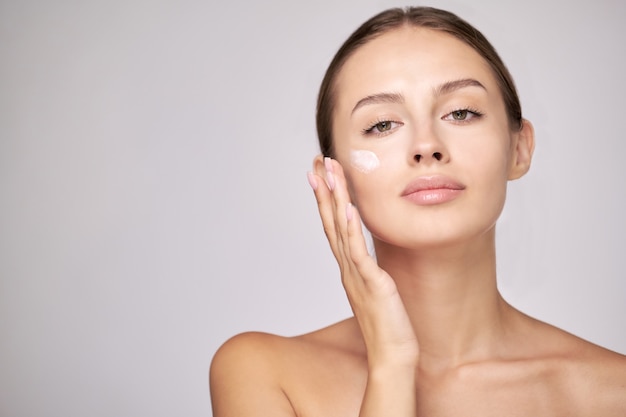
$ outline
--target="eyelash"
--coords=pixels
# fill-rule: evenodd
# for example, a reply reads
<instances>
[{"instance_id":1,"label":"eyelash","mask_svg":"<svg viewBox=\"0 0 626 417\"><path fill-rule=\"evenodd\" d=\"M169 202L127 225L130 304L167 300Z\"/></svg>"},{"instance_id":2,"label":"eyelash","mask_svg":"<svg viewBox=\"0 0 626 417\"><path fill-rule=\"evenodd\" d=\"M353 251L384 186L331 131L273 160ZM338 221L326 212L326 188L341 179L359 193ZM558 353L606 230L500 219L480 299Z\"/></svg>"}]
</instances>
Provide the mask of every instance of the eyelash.
<instances>
[{"instance_id":1,"label":"eyelash","mask_svg":"<svg viewBox=\"0 0 626 417\"><path fill-rule=\"evenodd\" d=\"M478 119L482 117L483 113L473 108L466 107L462 108L458 108L445 114L442 118L442 121L449 117L453 114L457 112L467 112L467 115L471 115L470 119L457 120L453 119L449 121L457 124L461 124L470 123L474 119Z\"/></svg>"},{"instance_id":2,"label":"eyelash","mask_svg":"<svg viewBox=\"0 0 626 417\"><path fill-rule=\"evenodd\" d=\"M361 131L365 135L370 135L374 134L380 137L384 136L392 132L397 126L393 126L394 124L401 126L404 124L402 122L386 119L379 119L374 122ZM474 108L466 107L453 110L445 114L441 119L444 120L448 117L452 116L453 113L460 112L467 112L467 115L471 115L470 119L456 120L449 120L452 122L457 124L461 124L470 123L474 119L478 119L482 117L483 113ZM391 125L388 130L375 132L376 127L384 123L389 123Z\"/></svg>"},{"instance_id":3,"label":"eyelash","mask_svg":"<svg viewBox=\"0 0 626 417\"><path fill-rule=\"evenodd\" d=\"M390 133L398 127L403 125L403 123L398 121L391 120L385 119L379 119L374 122L361 131L365 135L375 135L380 137L384 136ZM375 132L376 126L378 126L384 123L388 123L391 125L388 130Z\"/></svg>"}]
</instances>

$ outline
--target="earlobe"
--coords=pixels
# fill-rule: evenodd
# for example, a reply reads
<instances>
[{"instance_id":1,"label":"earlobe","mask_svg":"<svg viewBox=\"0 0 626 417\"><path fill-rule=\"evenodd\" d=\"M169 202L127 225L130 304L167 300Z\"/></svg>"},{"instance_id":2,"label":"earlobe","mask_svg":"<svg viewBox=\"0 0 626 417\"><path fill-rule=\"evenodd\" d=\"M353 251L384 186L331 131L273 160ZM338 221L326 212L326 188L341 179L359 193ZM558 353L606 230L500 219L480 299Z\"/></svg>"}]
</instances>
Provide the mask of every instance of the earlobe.
<instances>
[{"instance_id":1,"label":"earlobe","mask_svg":"<svg viewBox=\"0 0 626 417\"><path fill-rule=\"evenodd\" d=\"M516 133L517 137L513 151L510 169L509 172L509 180L515 180L527 173L530 167L535 146L534 129L530 121L523 119L522 122L522 127L520 131Z\"/></svg>"}]
</instances>

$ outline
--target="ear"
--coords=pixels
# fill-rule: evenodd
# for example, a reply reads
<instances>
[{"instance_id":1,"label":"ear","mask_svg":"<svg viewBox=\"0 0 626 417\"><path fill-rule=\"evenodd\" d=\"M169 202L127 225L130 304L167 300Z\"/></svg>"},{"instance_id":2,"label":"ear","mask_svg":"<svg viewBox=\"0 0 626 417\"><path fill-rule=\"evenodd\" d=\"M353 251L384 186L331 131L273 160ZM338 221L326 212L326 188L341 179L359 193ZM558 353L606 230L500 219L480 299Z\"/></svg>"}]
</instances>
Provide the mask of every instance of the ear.
<instances>
[{"instance_id":1,"label":"ear","mask_svg":"<svg viewBox=\"0 0 626 417\"><path fill-rule=\"evenodd\" d=\"M535 145L534 134L534 129L530 121L523 119L522 122L522 127L520 131L515 133L516 137L511 157L511 162L508 179L513 180L518 179L528 172L530 167Z\"/></svg>"}]
</instances>

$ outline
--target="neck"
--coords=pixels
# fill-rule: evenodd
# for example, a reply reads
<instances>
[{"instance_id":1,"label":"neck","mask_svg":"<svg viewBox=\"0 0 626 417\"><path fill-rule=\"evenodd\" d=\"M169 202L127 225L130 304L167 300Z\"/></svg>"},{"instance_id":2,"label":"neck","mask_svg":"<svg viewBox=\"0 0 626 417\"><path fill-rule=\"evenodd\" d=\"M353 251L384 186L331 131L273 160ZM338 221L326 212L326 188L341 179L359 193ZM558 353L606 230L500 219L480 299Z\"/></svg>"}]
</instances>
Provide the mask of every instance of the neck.
<instances>
[{"instance_id":1,"label":"neck","mask_svg":"<svg viewBox=\"0 0 626 417\"><path fill-rule=\"evenodd\" d=\"M504 340L504 324L513 310L502 298L497 289L495 253L495 230L491 231L468 244L450 247L415 251L400 249L375 240L378 264L393 277L415 330L420 346L420 367L435 369L449 368L460 364L483 359L496 355Z\"/></svg>"}]
</instances>

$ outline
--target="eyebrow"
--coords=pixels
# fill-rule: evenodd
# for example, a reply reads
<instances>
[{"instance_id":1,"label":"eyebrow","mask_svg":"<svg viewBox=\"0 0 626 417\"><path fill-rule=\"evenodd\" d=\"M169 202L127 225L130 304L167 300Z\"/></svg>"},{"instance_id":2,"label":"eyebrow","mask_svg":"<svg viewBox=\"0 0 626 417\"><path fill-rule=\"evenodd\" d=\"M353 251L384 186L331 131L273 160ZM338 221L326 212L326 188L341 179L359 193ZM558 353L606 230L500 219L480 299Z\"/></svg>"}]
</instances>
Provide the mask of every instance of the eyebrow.
<instances>
[{"instance_id":1,"label":"eyebrow","mask_svg":"<svg viewBox=\"0 0 626 417\"><path fill-rule=\"evenodd\" d=\"M361 107L369 105L385 103L398 104L404 103L404 95L397 93L377 93L379 94L370 95L359 100L356 104L352 111L352 114Z\"/></svg>"},{"instance_id":2,"label":"eyebrow","mask_svg":"<svg viewBox=\"0 0 626 417\"><path fill-rule=\"evenodd\" d=\"M392 104L402 104L405 100L403 95L399 93L379 93L370 95L359 100L353 108L352 113L353 114L360 108L369 105L389 103ZM435 96L439 96L451 93L457 90L468 87L478 87L486 90L485 86L477 80L467 78L469 79L463 79L446 82L434 88L433 92Z\"/></svg>"},{"instance_id":3,"label":"eyebrow","mask_svg":"<svg viewBox=\"0 0 626 417\"><path fill-rule=\"evenodd\" d=\"M477 87L481 88L486 91L486 89L483 84L476 80L467 78L469 79L463 79L452 81L445 82L434 89L435 96L439 96L451 93L457 90L468 87Z\"/></svg>"}]
</instances>

